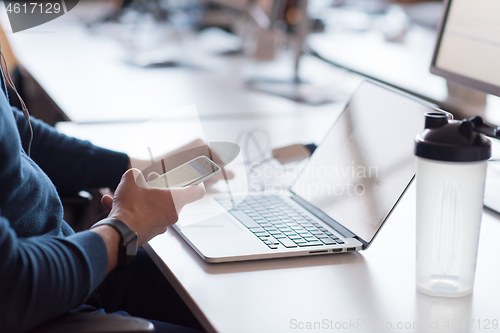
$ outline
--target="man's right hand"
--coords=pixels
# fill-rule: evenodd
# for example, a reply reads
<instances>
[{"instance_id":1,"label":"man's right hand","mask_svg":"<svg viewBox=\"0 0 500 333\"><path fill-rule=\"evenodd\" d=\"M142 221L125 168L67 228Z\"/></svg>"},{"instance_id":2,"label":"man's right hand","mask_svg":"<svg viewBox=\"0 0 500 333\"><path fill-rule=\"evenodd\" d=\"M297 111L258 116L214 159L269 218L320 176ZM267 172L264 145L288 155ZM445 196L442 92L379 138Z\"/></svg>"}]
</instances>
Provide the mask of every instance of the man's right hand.
<instances>
[{"instance_id":1,"label":"man's right hand","mask_svg":"<svg viewBox=\"0 0 500 333\"><path fill-rule=\"evenodd\" d=\"M185 205L200 199L205 195L205 190L203 184L183 188L167 189L153 188L148 185L141 172L137 169L129 169L123 176L114 194L113 198L108 195L103 196L102 201L103 205L111 211L108 217L116 218L123 221L134 231L138 234L138 248L157 235L165 232L167 227L176 223L181 210Z\"/></svg>"},{"instance_id":2,"label":"man's right hand","mask_svg":"<svg viewBox=\"0 0 500 333\"><path fill-rule=\"evenodd\" d=\"M179 166L195 158L203 155L210 158L220 167L224 167L225 165L216 152L209 148L209 147L202 139L196 139L170 152L155 157L156 162L152 165L150 160L144 160L130 157L129 168L133 167L147 173L148 182L150 173L155 173L162 174ZM223 179L224 173L228 180L234 178L234 174L229 170L225 170L203 183L208 187Z\"/></svg>"}]
</instances>

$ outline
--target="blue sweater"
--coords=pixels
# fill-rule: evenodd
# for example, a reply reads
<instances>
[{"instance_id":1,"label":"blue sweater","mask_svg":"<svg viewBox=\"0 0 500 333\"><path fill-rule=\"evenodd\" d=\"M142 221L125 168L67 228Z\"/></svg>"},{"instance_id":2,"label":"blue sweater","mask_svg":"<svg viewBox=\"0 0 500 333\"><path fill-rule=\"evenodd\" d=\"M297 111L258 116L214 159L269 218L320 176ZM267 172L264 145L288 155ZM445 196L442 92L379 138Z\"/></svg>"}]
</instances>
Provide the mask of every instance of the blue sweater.
<instances>
[{"instance_id":1,"label":"blue sweater","mask_svg":"<svg viewBox=\"0 0 500 333\"><path fill-rule=\"evenodd\" d=\"M13 332L27 330L42 322L71 310L84 302L90 294L104 280L107 264L107 253L105 244L98 234L87 231L76 234L64 220L59 194L76 193L81 190L103 187L115 188L128 165L128 155L99 148L89 143L62 135L49 126L38 120L32 120L34 135L31 158L24 152L30 136L27 121L19 110L11 108L5 90L5 85L2 76L0 98L0 331Z\"/></svg>"}]
</instances>

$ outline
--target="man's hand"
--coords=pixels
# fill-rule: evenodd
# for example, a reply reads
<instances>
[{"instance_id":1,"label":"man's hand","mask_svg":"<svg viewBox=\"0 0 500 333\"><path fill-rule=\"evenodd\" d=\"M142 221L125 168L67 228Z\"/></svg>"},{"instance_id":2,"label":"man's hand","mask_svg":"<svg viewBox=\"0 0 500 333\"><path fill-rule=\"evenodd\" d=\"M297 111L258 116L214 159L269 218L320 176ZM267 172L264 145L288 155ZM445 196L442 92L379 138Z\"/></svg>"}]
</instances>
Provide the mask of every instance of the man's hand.
<instances>
[{"instance_id":1,"label":"man's hand","mask_svg":"<svg viewBox=\"0 0 500 333\"><path fill-rule=\"evenodd\" d=\"M103 196L102 201L103 205L110 210L109 217L117 218L126 223L134 231L138 234L138 245L139 247L157 235L165 232L167 227L176 223L181 209L187 204L203 198L205 190L202 184L185 188L165 189L151 188L146 182L141 172L136 169L129 169L122 177L121 181L116 190L113 199L108 195Z\"/></svg>"},{"instance_id":2,"label":"man's hand","mask_svg":"<svg viewBox=\"0 0 500 333\"><path fill-rule=\"evenodd\" d=\"M129 168L136 168L144 172L147 168L148 173L153 172L160 174L162 174L179 166L197 157L204 155L212 159L219 167L224 167L224 164L220 158L210 150L203 140L197 139L170 152L157 157L155 157L156 163L152 166L150 161L143 160L134 158L130 158ZM210 186L223 178L223 173L219 173L219 174L211 178L205 182L205 185ZM234 178L233 172L226 170L226 176L230 179Z\"/></svg>"}]
</instances>

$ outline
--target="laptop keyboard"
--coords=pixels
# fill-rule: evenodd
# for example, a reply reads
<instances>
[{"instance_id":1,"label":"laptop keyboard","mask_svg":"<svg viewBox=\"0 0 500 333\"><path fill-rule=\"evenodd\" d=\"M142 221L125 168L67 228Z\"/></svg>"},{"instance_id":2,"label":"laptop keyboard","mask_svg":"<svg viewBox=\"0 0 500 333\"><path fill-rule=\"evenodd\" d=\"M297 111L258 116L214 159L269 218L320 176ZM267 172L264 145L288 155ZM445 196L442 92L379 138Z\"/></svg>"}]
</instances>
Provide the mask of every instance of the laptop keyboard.
<instances>
[{"instance_id":1,"label":"laptop keyboard","mask_svg":"<svg viewBox=\"0 0 500 333\"><path fill-rule=\"evenodd\" d=\"M227 199L216 199L224 207L237 219L242 223L257 237L271 249L277 249L280 244L287 248L308 247L327 245L344 244L344 241L315 221L306 213L286 202L281 197L273 195L264 195L260 196L249 196L243 201L233 208L231 202Z\"/></svg>"}]
</instances>

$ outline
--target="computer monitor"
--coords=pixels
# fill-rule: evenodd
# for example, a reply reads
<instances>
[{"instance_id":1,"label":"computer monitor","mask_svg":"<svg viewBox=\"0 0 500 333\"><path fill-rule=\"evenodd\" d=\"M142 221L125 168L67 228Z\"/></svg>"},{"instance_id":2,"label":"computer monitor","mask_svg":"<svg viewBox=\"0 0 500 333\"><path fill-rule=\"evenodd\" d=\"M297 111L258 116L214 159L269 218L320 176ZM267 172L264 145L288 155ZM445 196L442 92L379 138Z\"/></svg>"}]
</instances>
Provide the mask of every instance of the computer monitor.
<instances>
[{"instance_id":1,"label":"computer monitor","mask_svg":"<svg viewBox=\"0 0 500 333\"><path fill-rule=\"evenodd\" d=\"M444 12L438 32L438 36L430 71L435 74L470 88L489 94L500 96L500 21L499 17L500 9L500 1L496 0L446 0L444 6Z\"/></svg>"},{"instance_id":2,"label":"computer monitor","mask_svg":"<svg viewBox=\"0 0 500 333\"><path fill-rule=\"evenodd\" d=\"M500 96L500 20L498 14L500 10L500 0L445 0L443 17L438 32L438 36L431 66L431 72L467 87L489 94ZM500 169L498 163L492 162L488 168L484 200L485 206L500 213Z\"/></svg>"}]
</instances>

